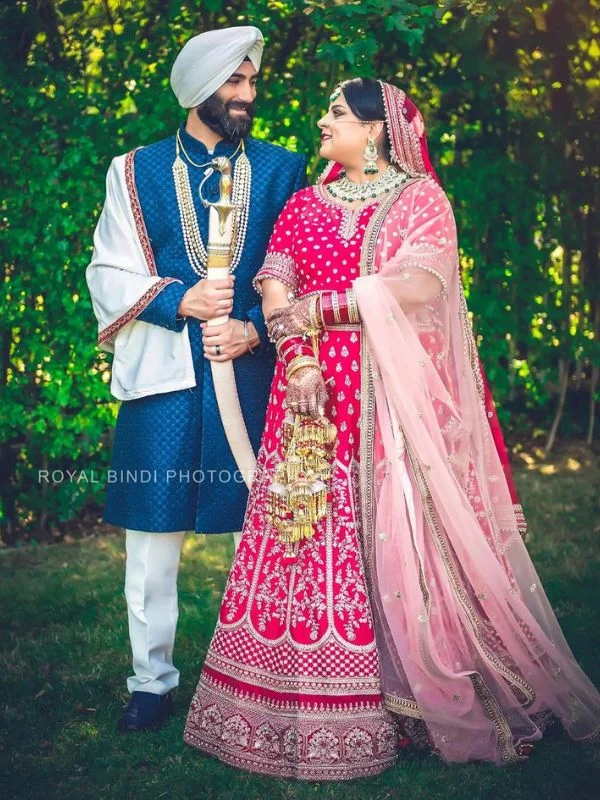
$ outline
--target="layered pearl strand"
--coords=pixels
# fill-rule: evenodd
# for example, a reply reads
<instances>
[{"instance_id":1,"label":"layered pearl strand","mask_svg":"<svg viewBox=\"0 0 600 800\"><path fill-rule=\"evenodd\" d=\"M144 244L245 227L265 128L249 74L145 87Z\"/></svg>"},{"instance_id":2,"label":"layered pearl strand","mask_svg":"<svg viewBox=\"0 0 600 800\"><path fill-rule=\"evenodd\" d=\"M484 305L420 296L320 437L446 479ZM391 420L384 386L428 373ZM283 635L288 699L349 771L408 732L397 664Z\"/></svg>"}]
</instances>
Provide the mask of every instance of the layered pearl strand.
<instances>
[{"instance_id":1,"label":"layered pearl strand","mask_svg":"<svg viewBox=\"0 0 600 800\"><path fill-rule=\"evenodd\" d=\"M197 164L191 160L184 148L178 132L176 138L176 157L172 168L185 248L191 267L200 278L206 278L208 254L199 227L191 189L188 167L185 161L181 158L180 151L184 153L188 161L195 167L211 167L212 160L204 164ZM242 151L235 163L233 173L232 202L236 207L234 214L232 239L233 253L229 270L232 274L240 262L248 226L252 173L251 166L242 141L240 145ZM200 198L204 205L208 205L200 193Z\"/></svg>"}]
</instances>

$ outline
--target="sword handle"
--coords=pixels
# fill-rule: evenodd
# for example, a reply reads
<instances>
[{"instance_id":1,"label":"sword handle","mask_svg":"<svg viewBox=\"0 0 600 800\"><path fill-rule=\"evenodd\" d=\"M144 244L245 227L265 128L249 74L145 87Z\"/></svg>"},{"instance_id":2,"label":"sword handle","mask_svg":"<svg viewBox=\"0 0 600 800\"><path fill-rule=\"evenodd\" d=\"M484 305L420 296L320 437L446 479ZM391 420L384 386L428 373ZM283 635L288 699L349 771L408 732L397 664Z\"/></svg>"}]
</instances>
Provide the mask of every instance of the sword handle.
<instances>
[{"instance_id":1,"label":"sword handle","mask_svg":"<svg viewBox=\"0 0 600 800\"><path fill-rule=\"evenodd\" d=\"M214 267L207 270L207 279L209 280L224 279L229 277L229 271L227 267ZM208 326L213 326L225 324L229 320L229 315L224 315L206 321Z\"/></svg>"},{"instance_id":2,"label":"sword handle","mask_svg":"<svg viewBox=\"0 0 600 800\"><path fill-rule=\"evenodd\" d=\"M220 197L218 202L207 204L209 208L209 239L207 251L207 279L211 280L228 278L231 255L233 219L232 214L236 207L231 204L232 181L231 174L231 164L228 158L220 157L213 160L212 165L214 169L220 172ZM208 321L209 327L227 323L229 315L223 315Z\"/></svg>"}]
</instances>

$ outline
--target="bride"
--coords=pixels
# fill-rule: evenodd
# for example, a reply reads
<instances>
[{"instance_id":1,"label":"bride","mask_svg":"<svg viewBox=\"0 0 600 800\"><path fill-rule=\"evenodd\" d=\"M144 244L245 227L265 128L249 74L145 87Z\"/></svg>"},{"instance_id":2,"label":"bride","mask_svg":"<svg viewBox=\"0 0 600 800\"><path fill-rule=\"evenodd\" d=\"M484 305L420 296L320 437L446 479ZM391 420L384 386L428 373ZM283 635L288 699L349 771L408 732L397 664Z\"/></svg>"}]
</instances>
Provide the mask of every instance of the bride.
<instances>
[{"instance_id":1,"label":"bride","mask_svg":"<svg viewBox=\"0 0 600 800\"><path fill-rule=\"evenodd\" d=\"M454 217L429 159L422 115L403 91L383 82L356 78L337 86L321 122L321 154L330 162L318 185L297 192L284 207L273 233L264 265L254 279L279 356L241 542L227 583L216 628L186 723L185 742L233 765L256 772L314 780L346 779L375 774L392 764L406 738L452 762L482 760L504 764L525 759L551 717L557 717L574 740L591 741L600 737L600 696L573 658L522 540L524 521L515 493L497 418L478 358L460 280ZM314 513L310 525L299 523L281 497L284 478L302 481L298 454L309 452L312 438L323 468L304 498ZM309 492L322 492L315 507Z\"/></svg>"}]
</instances>

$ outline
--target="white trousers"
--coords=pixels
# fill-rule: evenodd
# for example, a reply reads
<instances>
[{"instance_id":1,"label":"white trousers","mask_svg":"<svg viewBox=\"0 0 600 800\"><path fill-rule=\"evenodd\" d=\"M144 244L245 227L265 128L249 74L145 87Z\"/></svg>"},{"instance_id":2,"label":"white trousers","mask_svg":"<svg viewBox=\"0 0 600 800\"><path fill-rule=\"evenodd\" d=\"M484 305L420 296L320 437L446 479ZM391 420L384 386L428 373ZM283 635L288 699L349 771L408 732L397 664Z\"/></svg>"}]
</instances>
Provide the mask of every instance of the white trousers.
<instances>
[{"instance_id":1,"label":"white trousers","mask_svg":"<svg viewBox=\"0 0 600 800\"><path fill-rule=\"evenodd\" d=\"M172 659L178 615L177 579L180 557L185 532L154 533L126 529L126 562L125 595L127 603L130 641L132 649L134 674L126 680L129 692L142 691L163 695L179 684L179 671L174 667Z\"/></svg>"},{"instance_id":2,"label":"white trousers","mask_svg":"<svg viewBox=\"0 0 600 800\"><path fill-rule=\"evenodd\" d=\"M181 553L185 532L155 533L126 529L126 561L125 594L128 611L129 632L133 658L133 675L127 679L128 692L143 691L162 695L179 685L179 672L173 664L173 653L178 616L177 578ZM234 537L236 549L241 535L235 532Z\"/></svg>"}]
</instances>

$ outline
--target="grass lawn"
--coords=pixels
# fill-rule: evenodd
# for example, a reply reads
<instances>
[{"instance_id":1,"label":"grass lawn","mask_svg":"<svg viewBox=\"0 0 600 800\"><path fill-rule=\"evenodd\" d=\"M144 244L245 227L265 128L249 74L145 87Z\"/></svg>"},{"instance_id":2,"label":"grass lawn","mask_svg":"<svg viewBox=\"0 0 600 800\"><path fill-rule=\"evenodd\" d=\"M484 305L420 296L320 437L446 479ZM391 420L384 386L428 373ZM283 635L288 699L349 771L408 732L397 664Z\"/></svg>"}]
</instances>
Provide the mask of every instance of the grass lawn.
<instances>
[{"instance_id":1,"label":"grass lawn","mask_svg":"<svg viewBox=\"0 0 600 800\"><path fill-rule=\"evenodd\" d=\"M395 767L376 778L344 783L316 784L273 780L237 771L184 746L182 739L184 721L214 625L233 549L231 537L191 537L186 542L180 577L180 617L175 658L183 676L176 698L176 714L160 732L121 736L115 730L116 719L127 700L125 681L130 669L123 588L124 542L118 534L66 544L0 551L1 639L0 647L1 703L2 710L0 788L3 798L98 800L191 800L195 798L343 798L347 800L462 798L469 800L564 798L578 800L600 796L600 747L575 745L552 729L527 763L505 768L476 764L449 767L431 756L404 755ZM591 678L600 686L599 516L600 463L584 451L570 450L547 463L525 454L517 477L532 534L529 548L572 649Z\"/></svg>"}]
</instances>

